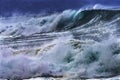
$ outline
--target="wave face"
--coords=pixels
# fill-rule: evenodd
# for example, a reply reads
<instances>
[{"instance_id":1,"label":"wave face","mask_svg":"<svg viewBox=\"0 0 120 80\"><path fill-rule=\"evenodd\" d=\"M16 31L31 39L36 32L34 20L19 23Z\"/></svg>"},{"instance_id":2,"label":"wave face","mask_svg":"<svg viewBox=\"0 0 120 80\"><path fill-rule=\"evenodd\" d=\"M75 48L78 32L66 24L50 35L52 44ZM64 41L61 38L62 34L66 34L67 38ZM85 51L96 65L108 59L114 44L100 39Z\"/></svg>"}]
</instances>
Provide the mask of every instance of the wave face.
<instances>
[{"instance_id":1,"label":"wave face","mask_svg":"<svg viewBox=\"0 0 120 80\"><path fill-rule=\"evenodd\" d=\"M100 78L116 76L120 74L120 43L119 34L120 16L120 12L119 8L113 8L99 9L103 6L97 7L99 5L94 5L94 9L90 9L70 10L66 10L60 13L56 13L44 16L39 15L33 16L16 15L9 17L1 17L0 20L0 55L0 78L5 79L22 79L34 77L57 77L80 78Z\"/></svg>"}]
</instances>

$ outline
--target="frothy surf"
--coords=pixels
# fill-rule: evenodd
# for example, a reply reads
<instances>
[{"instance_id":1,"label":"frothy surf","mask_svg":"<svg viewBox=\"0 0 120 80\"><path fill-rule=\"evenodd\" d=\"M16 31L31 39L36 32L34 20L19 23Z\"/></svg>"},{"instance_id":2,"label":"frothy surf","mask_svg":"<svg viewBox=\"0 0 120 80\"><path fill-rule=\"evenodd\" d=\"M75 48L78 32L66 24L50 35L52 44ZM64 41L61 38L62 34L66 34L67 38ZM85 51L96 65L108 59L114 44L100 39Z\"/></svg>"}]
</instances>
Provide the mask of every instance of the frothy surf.
<instances>
[{"instance_id":1,"label":"frothy surf","mask_svg":"<svg viewBox=\"0 0 120 80\"><path fill-rule=\"evenodd\" d=\"M96 5L91 9L81 9L77 11L78 10L68 10L61 12L63 13L58 13L52 14L48 16L38 16L34 17L32 16L28 17L23 16L15 17L17 16L3 18L1 16L0 23L0 74L0 78L5 79L22 79L36 77L58 77L81 78L100 78L116 76L120 74L120 42L119 35L120 15L120 11L117 7L117 9L113 8L110 7L105 9L100 9L104 6L100 5Z\"/></svg>"}]
</instances>

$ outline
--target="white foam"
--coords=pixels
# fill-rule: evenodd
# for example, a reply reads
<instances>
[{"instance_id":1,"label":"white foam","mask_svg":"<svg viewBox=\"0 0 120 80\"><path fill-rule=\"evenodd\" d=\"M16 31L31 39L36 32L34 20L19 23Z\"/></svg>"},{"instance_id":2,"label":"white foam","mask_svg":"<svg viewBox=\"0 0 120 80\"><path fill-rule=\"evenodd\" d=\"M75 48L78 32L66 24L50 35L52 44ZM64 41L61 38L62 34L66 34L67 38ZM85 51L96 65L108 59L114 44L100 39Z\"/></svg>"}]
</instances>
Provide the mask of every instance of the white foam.
<instances>
[{"instance_id":1,"label":"white foam","mask_svg":"<svg viewBox=\"0 0 120 80\"><path fill-rule=\"evenodd\" d=\"M80 46L76 48L76 46L77 45L72 45L71 40L73 40L72 34L68 34L72 36L70 36L66 35L69 37L63 36L65 35L61 33L62 37L59 38L41 46L42 47L47 46L47 50L42 53L42 55L34 56L28 56L23 54L13 55L13 51L12 48L7 48L1 47L0 50L0 78L5 78L9 79L9 78L13 79L18 78L25 78L41 76L44 74L48 74L54 76L68 75L68 77L81 77L88 78L101 77L106 77L116 75L120 73L120 54L119 50L120 46L120 42L119 38L113 37L110 36L110 39L103 40L102 42L96 42L92 44L82 43L84 44L78 43ZM58 14L58 13L48 16L44 17L30 18L26 20L27 19L22 18L23 20L24 21L19 20L15 23L13 18L13 23L8 20L0 23L0 31L4 31L0 34L0 38L4 38L1 36L17 36L21 35L28 36L36 33L45 32L49 32L53 31L61 20L68 19L75 14L75 16L79 14L81 10L77 12L73 10L67 10L63 12ZM115 24L112 24L116 22L112 22L106 23L102 22L93 26L88 28L84 28L84 26L78 27L83 29L80 30L89 34L90 31L97 29L98 31L98 37L104 34L104 33L108 33L113 36L113 32L117 29ZM95 9L100 5L95 5L94 7ZM53 46L49 48L50 45L54 45ZM74 44L76 43L76 40L73 43ZM82 40L77 40L78 41L80 42ZM87 42L87 39L86 41L83 42Z\"/></svg>"},{"instance_id":2,"label":"white foam","mask_svg":"<svg viewBox=\"0 0 120 80\"><path fill-rule=\"evenodd\" d=\"M14 16L4 20L4 19L1 18L1 25L0 30L4 32L1 33L1 36L8 36L12 35L14 36L23 35L28 36L32 34L43 32L47 32L54 31L58 24L61 20L62 18L63 20L71 17L75 11L73 10L67 10L63 11L64 12L58 14L58 13L53 14L49 16L41 17L43 16L33 17L30 16L26 17L28 16L24 17L25 16L21 17L21 16L16 17Z\"/></svg>"}]
</instances>

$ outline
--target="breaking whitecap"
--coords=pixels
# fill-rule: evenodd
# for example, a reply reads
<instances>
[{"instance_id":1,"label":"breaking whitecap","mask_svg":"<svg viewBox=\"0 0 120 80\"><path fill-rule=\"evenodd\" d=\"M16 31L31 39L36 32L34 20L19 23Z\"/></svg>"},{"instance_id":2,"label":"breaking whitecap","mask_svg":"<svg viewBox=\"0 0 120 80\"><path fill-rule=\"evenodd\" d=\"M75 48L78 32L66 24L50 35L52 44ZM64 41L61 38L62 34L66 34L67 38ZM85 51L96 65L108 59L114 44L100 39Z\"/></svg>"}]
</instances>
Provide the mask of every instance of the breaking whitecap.
<instances>
[{"instance_id":1,"label":"breaking whitecap","mask_svg":"<svg viewBox=\"0 0 120 80\"><path fill-rule=\"evenodd\" d=\"M58 77L81 78L99 78L116 76L120 74L120 43L119 36L120 14L120 10L108 9L89 9L87 10L78 10L80 11L72 10L67 10L61 13L56 13L49 16L42 16L25 18L25 17L20 18L22 17L1 18L0 29L0 64L0 78L5 79L22 79L36 77Z\"/></svg>"}]
</instances>

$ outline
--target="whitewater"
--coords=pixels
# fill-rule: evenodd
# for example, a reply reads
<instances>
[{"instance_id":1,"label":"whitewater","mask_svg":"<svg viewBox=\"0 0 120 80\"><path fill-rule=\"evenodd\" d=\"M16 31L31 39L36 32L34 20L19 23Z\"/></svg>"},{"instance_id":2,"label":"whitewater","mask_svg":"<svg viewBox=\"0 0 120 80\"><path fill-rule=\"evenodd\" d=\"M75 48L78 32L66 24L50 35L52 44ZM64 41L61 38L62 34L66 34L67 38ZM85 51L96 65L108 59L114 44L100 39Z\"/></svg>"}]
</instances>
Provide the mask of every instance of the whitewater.
<instances>
[{"instance_id":1,"label":"whitewater","mask_svg":"<svg viewBox=\"0 0 120 80\"><path fill-rule=\"evenodd\" d=\"M6 79L19 80L40 77L49 77L58 78L77 79L108 78L114 77L120 75L120 37L119 33L120 29L120 7L107 6L107 7L98 4L87 8L89 7L85 7L78 10L66 10L62 12L56 12L52 14L42 15L27 15L29 16L14 14L13 16L7 17L0 17L0 79Z\"/></svg>"}]
</instances>

